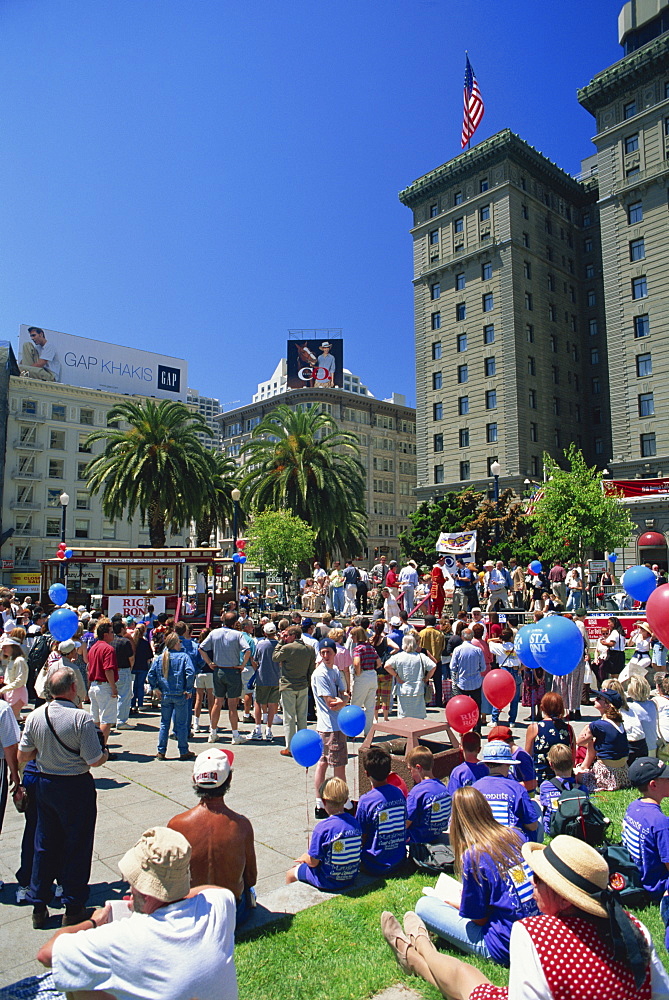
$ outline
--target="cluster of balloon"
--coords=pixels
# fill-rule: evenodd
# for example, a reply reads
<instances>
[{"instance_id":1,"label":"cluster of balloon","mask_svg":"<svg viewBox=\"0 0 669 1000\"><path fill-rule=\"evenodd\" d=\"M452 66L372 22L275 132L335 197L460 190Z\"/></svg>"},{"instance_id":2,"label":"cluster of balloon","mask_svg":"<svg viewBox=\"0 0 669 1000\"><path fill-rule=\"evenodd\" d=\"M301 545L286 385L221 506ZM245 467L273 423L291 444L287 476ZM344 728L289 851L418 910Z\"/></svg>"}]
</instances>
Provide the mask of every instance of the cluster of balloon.
<instances>
[{"instance_id":1,"label":"cluster of balloon","mask_svg":"<svg viewBox=\"0 0 669 1000\"><path fill-rule=\"evenodd\" d=\"M495 708L502 709L510 704L516 693L516 683L509 671L502 669L491 670L484 678L483 683L483 692L489 701Z\"/></svg>"},{"instance_id":2,"label":"cluster of balloon","mask_svg":"<svg viewBox=\"0 0 669 1000\"><path fill-rule=\"evenodd\" d=\"M360 706L352 705L348 705L341 709L338 716L338 723L341 730L344 734L350 738L354 738L363 732L365 725L365 712Z\"/></svg>"},{"instance_id":3,"label":"cluster of balloon","mask_svg":"<svg viewBox=\"0 0 669 1000\"><path fill-rule=\"evenodd\" d=\"M290 743L290 750L293 757L299 765L308 768L316 763L321 758L323 751L323 742L321 737L315 730L304 729L296 732Z\"/></svg>"},{"instance_id":4,"label":"cluster of balloon","mask_svg":"<svg viewBox=\"0 0 669 1000\"><path fill-rule=\"evenodd\" d=\"M669 584L663 584L655 589L648 598L645 611L647 620L655 635L665 646L669 646Z\"/></svg>"},{"instance_id":5,"label":"cluster of balloon","mask_svg":"<svg viewBox=\"0 0 669 1000\"><path fill-rule=\"evenodd\" d=\"M79 620L77 614L69 608L61 607L55 610L50 616L48 620L48 630L55 639L61 642L71 639L79 627Z\"/></svg>"},{"instance_id":6,"label":"cluster of balloon","mask_svg":"<svg viewBox=\"0 0 669 1000\"><path fill-rule=\"evenodd\" d=\"M617 557L616 553L609 553L607 558L609 562L613 564L617 561Z\"/></svg>"},{"instance_id":7,"label":"cluster of balloon","mask_svg":"<svg viewBox=\"0 0 669 1000\"><path fill-rule=\"evenodd\" d=\"M247 557L244 553L244 549L246 545L246 539L239 539L236 543L238 551L233 554L232 559L234 563L243 564L247 561Z\"/></svg>"},{"instance_id":8,"label":"cluster of balloon","mask_svg":"<svg viewBox=\"0 0 669 1000\"><path fill-rule=\"evenodd\" d=\"M535 661L535 666L546 670L555 676L563 676L572 672L584 656L584 641L581 632L571 619L556 615L546 617L536 623L519 630L516 639L517 644L519 634L527 629L529 650ZM525 648L521 654L521 650L516 646L519 656L524 663Z\"/></svg>"},{"instance_id":9,"label":"cluster of balloon","mask_svg":"<svg viewBox=\"0 0 669 1000\"><path fill-rule=\"evenodd\" d=\"M66 542L61 542L56 553L56 557L61 560L68 560L72 558L73 554L73 550L67 546Z\"/></svg>"},{"instance_id":10,"label":"cluster of balloon","mask_svg":"<svg viewBox=\"0 0 669 1000\"><path fill-rule=\"evenodd\" d=\"M534 560L528 564L528 568L529 572L533 575L539 575L542 571L543 567L541 562L538 560Z\"/></svg>"},{"instance_id":11,"label":"cluster of balloon","mask_svg":"<svg viewBox=\"0 0 669 1000\"><path fill-rule=\"evenodd\" d=\"M68 596L68 591L64 584L60 583L53 583L49 589L49 596L53 603L58 606L65 604Z\"/></svg>"},{"instance_id":12,"label":"cluster of balloon","mask_svg":"<svg viewBox=\"0 0 669 1000\"><path fill-rule=\"evenodd\" d=\"M457 732L464 733L471 731L477 723L479 716L479 709L473 698L465 695L457 695L449 700L446 707L446 719L450 727Z\"/></svg>"},{"instance_id":13,"label":"cluster of balloon","mask_svg":"<svg viewBox=\"0 0 669 1000\"><path fill-rule=\"evenodd\" d=\"M622 585L625 592L639 602L646 602L658 585L654 574L649 567L642 565L636 565L626 570L622 578Z\"/></svg>"},{"instance_id":14,"label":"cluster of balloon","mask_svg":"<svg viewBox=\"0 0 669 1000\"><path fill-rule=\"evenodd\" d=\"M530 624L521 627L517 632L514 643L515 650L524 666L530 669L537 669L540 665L535 659L530 646L530 634L534 626Z\"/></svg>"}]
</instances>

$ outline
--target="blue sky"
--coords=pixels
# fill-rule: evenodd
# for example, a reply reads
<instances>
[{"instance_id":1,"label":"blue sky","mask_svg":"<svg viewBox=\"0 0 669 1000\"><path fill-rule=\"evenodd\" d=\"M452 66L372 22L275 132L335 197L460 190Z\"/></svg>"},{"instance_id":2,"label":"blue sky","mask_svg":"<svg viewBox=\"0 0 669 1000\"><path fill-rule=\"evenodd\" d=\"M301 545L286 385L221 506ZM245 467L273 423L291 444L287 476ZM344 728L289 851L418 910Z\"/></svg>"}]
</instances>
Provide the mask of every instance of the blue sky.
<instances>
[{"instance_id":1,"label":"blue sky","mask_svg":"<svg viewBox=\"0 0 669 1000\"><path fill-rule=\"evenodd\" d=\"M576 89L623 54L617 42L617 16L623 1L482 0L477 4L438 0L345 0L330 4L286 0L0 0L0 191L2 337L15 343L21 322L189 359L189 384L228 403L249 401L258 381L268 379L282 354L288 328L342 328L346 366L361 376L377 397L403 391L415 403L410 213L396 199L399 189L460 152L464 50L468 49L487 108L475 142L508 126L571 173L592 151L593 119L577 104Z\"/></svg>"}]
</instances>

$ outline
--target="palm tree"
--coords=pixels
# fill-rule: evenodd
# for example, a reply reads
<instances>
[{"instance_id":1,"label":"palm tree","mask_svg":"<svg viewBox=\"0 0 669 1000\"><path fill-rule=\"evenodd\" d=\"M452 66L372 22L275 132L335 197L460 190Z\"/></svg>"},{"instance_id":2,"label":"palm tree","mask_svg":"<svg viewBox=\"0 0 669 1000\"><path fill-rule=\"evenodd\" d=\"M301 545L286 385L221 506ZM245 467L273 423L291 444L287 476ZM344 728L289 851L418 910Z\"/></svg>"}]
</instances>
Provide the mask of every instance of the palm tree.
<instances>
[{"instance_id":1,"label":"palm tree","mask_svg":"<svg viewBox=\"0 0 669 1000\"><path fill-rule=\"evenodd\" d=\"M209 451L205 453L209 469L206 489L202 496L201 508L195 518L196 526L196 545L201 546L209 545L211 535L217 527L225 530L226 522L232 522L233 512L232 490L239 485L239 470L234 460L217 452ZM238 509L238 528L244 523L244 511Z\"/></svg>"},{"instance_id":2,"label":"palm tree","mask_svg":"<svg viewBox=\"0 0 669 1000\"><path fill-rule=\"evenodd\" d=\"M252 437L242 448L248 469L241 487L257 510L287 508L310 525L316 531L316 545L322 560L336 549L344 553L355 553L365 546L367 528L364 497L365 491L364 469L359 461L359 443L356 435L339 430L335 419L315 405L295 410L283 403L270 412L253 430Z\"/></svg>"},{"instance_id":3,"label":"palm tree","mask_svg":"<svg viewBox=\"0 0 669 1000\"><path fill-rule=\"evenodd\" d=\"M166 543L166 528L177 531L200 511L203 497L208 489L211 467L206 450L197 437L198 433L212 434L203 418L181 402L167 400L155 401L150 399L140 403L128 400L114 406L108 413L109 426L91 433L86 440L87 447L100 440L105 441L105 449L100 455L92 459L87 468L87 481L90 493L103 493L102 505L105 516L112 520L121 518L126 511L129 518L139 511L144 523L148 522L151 546L164 547ZM120 418L128 423L127 431L112 424Z\"/></svg>"}]
</instances>

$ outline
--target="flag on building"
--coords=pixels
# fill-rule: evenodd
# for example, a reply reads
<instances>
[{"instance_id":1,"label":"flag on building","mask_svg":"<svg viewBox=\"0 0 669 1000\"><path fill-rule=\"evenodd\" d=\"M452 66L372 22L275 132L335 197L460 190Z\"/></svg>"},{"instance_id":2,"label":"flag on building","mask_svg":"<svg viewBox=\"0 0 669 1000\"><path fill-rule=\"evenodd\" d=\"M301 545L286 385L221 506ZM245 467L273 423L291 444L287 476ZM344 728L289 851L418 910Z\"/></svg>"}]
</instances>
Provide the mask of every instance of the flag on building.
<instances>
[{"instance_id":1,"label":"flag on building","mask_svg":"<svg viewBox=\"0 0 669 1000\"><path fill-rule=\"evenodd\" d=\"M464 83L464 110L461 143L462 149L468 144L481 121L484 113L484 105L477 82L467 54Z\"/></svg>"}]
</instances>

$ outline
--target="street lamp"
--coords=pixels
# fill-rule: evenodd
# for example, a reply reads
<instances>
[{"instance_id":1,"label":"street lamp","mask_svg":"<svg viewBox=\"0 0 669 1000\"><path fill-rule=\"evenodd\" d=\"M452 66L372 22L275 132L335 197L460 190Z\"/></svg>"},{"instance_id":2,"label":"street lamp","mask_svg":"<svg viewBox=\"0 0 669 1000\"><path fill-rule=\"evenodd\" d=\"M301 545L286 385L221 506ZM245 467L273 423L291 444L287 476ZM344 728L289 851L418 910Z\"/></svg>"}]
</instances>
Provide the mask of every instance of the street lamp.
<instances>
[{"instance_id":1,"label":"street lamp","mask_svg":"<svg viewBox=\"0 0 669 1000\"><path fill-rule=\"evenodd\" d=\"M62 509L61 518L61 542L66 543L66 513L70 498L66 492L62 492L59 497L59 501ZM66 579L66 561L63 557L61 561L60 574L61 583Z\"/></svg>"},{"instance_id":2,"label":"street lamp","mask_svg":"<svg viewBox=\"0 0 669 1000\"><path fill-rule=\"evenodd\" d=\"M495 544L499 544L499 509L499 476L501 471L501 467L498 461L495 461L490 464L490 472L494 478L494 490L493 497L495 505L496 522L495 525Z\"/></svg>"},{"instance_id":3,"label":"street lamp","mask_svg":"<svg viewBox=\"0 0 669 1000\"><path fill-rule=\"evenodd\" d=\"M231 492L231 496L233 501L233 557L237 552L238 526L238 517L239 503L241 496L241 492L238 488L234 488ZM238 599L239 583L239 563L234 561L234 571L233 575L234 587L234 599L236 603Z\"/></svg>"}]
</instances>

